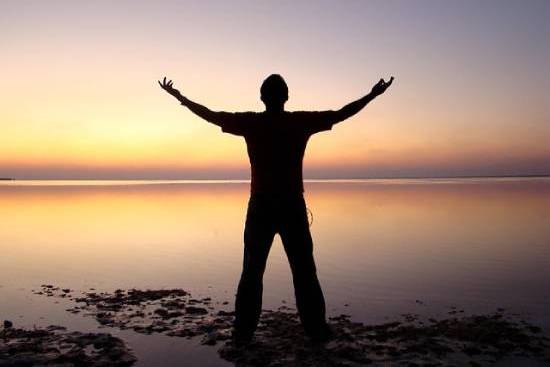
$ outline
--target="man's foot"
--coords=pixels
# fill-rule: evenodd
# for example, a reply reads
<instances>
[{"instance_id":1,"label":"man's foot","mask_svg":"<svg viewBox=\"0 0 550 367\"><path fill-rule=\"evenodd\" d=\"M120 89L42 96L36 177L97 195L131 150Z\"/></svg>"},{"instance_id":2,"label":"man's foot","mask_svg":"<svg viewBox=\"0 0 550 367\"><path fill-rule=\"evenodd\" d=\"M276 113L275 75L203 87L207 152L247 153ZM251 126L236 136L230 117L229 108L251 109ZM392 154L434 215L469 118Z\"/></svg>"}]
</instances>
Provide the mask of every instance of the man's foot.
<instances>
[{"instance_id":1,"label":"man's foot","mask_svg":"<svg viewBox=\"0 0 550 367\"><path fill-rule=\"evenodd\" d=\"M307 332L307 334L310 340L314 343L320 343L320 344L328 342L334 338L334 333L328 324L323 325L323 326Z\"/></svg>"},{"instance_id":2,"label":"man's foot","mask_svg":"<svg viewBox=\"0 0 550 367\"><path fill-rule=\"evenodd\" d=\"M232 335L232 344L236 347L238 348L247 346L251 342L253 337L253 333L246 333L240 332L236 330L233 330Z\"/></svg>"}]
</instances>

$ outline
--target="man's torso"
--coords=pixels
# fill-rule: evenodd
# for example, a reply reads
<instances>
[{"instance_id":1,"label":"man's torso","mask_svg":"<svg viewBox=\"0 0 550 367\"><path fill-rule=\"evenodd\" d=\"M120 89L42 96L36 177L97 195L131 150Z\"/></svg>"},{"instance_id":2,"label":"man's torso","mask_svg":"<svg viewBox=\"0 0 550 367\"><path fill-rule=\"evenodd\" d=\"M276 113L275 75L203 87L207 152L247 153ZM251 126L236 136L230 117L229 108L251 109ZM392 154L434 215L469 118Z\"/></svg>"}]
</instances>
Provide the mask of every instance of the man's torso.
<instances>
[{"instance_id":1,"label":"man's torso","mask_svg":"<svg viewBox=\"0 0 550 367\"><path fill-rule=\"evenodd\" d=\"M330 129L332 125L331 116L332 111L324 112L303 112L261 113L249 112L232 114L222 126L223 131L244 137L247 144L247 149L251 166L251 190L253 194L259 193L276 194L294 194L303 192L302 165L305 150L309 137L314 133Z\"/></svg>"}]
</instances>

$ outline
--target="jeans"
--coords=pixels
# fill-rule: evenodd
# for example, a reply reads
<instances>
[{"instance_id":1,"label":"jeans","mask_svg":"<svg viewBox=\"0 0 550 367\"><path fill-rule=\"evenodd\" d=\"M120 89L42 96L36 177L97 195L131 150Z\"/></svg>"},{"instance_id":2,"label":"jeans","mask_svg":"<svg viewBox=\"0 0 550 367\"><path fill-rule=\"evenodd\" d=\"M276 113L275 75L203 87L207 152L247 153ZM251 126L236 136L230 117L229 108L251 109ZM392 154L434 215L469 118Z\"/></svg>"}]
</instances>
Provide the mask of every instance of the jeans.
<instances>
[{"instance_id":1,"label":"jeans","mask_svg":"<svg viewBox=\"0 0 550 367\"><path fill-rule=\"evenodd\" d=\"M237 292L235 308L235 331L242 335L251 336L256 328L259 320L262 304L263 279L266 263L273 239L276 233L280 234L291 268L298 312L306 334L313 335L326 327L324 297L316 273L316 269L313 254L313 245L309 227L306 205L302 194L290 195L275 195L253 194L249 201L244 234L244 255L243 268Z\"/></svg>"}]
</instances>

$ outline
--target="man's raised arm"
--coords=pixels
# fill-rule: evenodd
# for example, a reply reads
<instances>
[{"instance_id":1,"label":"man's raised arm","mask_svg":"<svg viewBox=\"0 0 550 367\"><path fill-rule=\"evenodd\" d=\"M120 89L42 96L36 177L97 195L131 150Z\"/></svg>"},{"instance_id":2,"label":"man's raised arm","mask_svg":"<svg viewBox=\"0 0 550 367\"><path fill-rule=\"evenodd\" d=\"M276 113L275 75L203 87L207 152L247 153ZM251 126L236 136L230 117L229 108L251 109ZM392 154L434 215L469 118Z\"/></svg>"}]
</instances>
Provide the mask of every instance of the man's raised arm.
<instances>
[{"instance_id":1,"label":"man's raised arm","mask_svg":"<svg viewBox=\"0 0 550 367\"><path fill-rule=\"evenodd\" d=\"M178 90L173 87L173 82L170 80L167 81L166 77L164 77L162 82L158 81L159 85L168 93L177 99L181 104L185 106L196 115L209 122L219 126L223 123L223 119L224 113L212 111L206 107L190 100L181 94Z\"/></svg>"},{"instance_id":2,"label":"man's raised arm","mask_svg":"<svg viewBox=\"0 0 550 367\"><path fill-rule=\"evenodd\" d=\"M382 79L376 84L375 84L370 93L359 99L346 105L339 110L334 111L335 123L343 121L359 112L361 110L371 101L378 96L384 93L388 87L392 84L394 78L393 75L387 83Z\"/></svg>"}]
</instances>

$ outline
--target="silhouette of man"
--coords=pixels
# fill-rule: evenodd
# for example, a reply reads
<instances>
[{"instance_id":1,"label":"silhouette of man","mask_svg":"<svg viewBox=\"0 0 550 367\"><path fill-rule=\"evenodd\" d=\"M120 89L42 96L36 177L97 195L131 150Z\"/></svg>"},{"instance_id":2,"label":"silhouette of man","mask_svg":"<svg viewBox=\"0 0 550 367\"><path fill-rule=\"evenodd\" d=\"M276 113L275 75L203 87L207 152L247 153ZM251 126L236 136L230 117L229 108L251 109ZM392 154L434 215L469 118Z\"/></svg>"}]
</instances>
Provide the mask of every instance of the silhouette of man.
<instances>
[{"instance_id":1,"label":"silhouette of man","mask_svg":"<svg viewBox=\"0 0 550 367\"><path fill-rule=\"evenodd\" d=\"M223 132L245 137L251 168L251 195L249 200L244 233L244 257L242 273L238 287L235 306L234 339L238 344L250 342L258 322L261 311L263 286L262 281L268 255L275 234L279 232L291 267L298 311L305 333L314 341L324 341L330 338L331 332L326 322L324 297L317 276L313 253L313 246L303 194L302 163L306 145L310 136L318 132L330 130L333 125L355 115L372 100L383 93L393 83L393 76L387 83L382 79L374 85L370 93L336 111L304 112L288 112L283 109L288 97L288 88L283 78L275 73L264 80L260 90L261 98L266 108L264 112L216 112L186 98L174 87L171 80L158 81L161 87L197 115L207 121L221 127Z\"/></svg>"}]
</instances>

